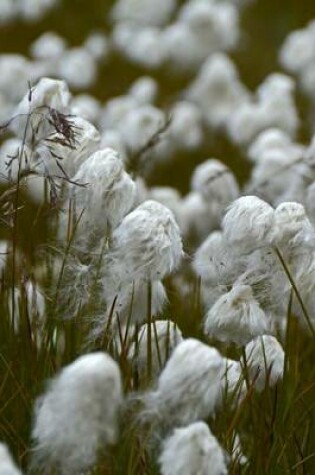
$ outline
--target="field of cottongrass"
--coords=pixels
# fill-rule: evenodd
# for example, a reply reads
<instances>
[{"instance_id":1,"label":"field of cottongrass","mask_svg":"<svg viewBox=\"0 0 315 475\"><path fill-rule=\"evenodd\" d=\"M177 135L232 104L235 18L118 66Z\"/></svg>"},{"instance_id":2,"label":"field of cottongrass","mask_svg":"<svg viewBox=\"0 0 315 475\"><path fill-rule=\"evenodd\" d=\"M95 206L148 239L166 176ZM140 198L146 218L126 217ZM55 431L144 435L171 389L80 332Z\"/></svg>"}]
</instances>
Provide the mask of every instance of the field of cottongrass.
<instances>
[{"instance_id":1,"label":"field of cottongrass","mask_svg":"<svg viewBox=\"0 0 315 475\"><path fill-rule=\"evenodd\" d=\"M94 0L0 0L0 475L42 474L47 475L136 475L315 474L315 164L315 12L311 1L273 2L269 0Z\"/></svg>"}]
</instances>

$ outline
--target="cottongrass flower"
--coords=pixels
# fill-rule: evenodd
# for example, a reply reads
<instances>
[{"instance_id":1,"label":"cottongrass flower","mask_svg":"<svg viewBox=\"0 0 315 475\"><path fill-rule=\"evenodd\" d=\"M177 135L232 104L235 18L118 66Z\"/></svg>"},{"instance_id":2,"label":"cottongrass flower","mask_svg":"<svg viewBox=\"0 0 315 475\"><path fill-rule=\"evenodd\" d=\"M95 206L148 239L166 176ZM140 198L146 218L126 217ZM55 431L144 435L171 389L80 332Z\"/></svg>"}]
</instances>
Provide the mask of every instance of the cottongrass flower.
<instances>
[{"instance_id":1,"label":"cottongrass flower","mask_svg":"<svg viewBox=\"0 0 315 475\"><path fill-rule=\"evenodd\" d=\"M204 324L204 330L207 335L226 343L234 343L240 346L246 345L252 338L269 332L270 326L267 316L254 297L252 289L249 285L241 285L235 284L231 291L220 297L207 313Z\"/></svg>"},{"instance_id":2,"label":"cottongrass flower","mask_svg":"<svg viewBox=\"0 0 315 475\"><path fill-rule=\"evenodd\" d=\"M191 182L191 186L193 190L199 192L207 202L212 202L214 201L221 205L223 210L233 201L239 197L239 188L236 180L230 169L224 164L218 160L214 159L209 159L197 166L194 171Z\"/></svg>"},{"instance_id":3,"label":"cottongrass flower","mask_svg":"<svg viewBox=\"0 0 315 475\"><path fill-rule=\"evenodd\" d=\"M58 60L61 54L66 50L67 46L66 40L53 31L47 31L39 36L35 41L31 43L30 52L33 58L38 60L49 61L53 61Z\"/></svg>"},{"instance_id":4,"label":"cottongrass flower","mask_svg":"<svg viewBox=\"0 0 315 475\"><path fill-rule=\"evenodd\" d=\"M183 426L199 419L204 419L213 413L220 393L221 385L221 377L224 361L219 352L215 349L195 339L184 339L175 349L159 377L156 389L143 395L144 408L141 415L146 420L159 423L163 426L170 428L179 425Z\"/></svg>"},{"instance_id":5,"label":"cottongrass flower","mask_svg":"<svg viewBox=\"0 0 315 475\"><path fill-rule=\"evenodd\" d=\"M82 473L89 469L96 463L98 450L116 441L117 433L117 421L119 408L122 402L122 388L119 368L116 362L105 353L98 352L82 356L63 369L50 384L46 393L37 402L35 410L32 434L35 443L33 464L44 473L49 473L55 469L59 474Z\"/></svg>"},{"instance_id":6,"label":"cottongrass flower","mask_svg":"<svg viewBox=\"0 0 315 475\"><path fill-rule=\"evenodd\" d=\"M194 257L193 267L197 275L200 276L204 284L210 283L214 285L232 283L241 271L242 267L240 260L236 256L228 242L224 237L222 231L213 231L208 237L198 248Z\"/></svg>"},{"instance_id":7,"label":"cottongrass flower","mask_svg":"<svg viewBox=\"0 0 315 475\"><path fill-rule=\"evenodd\" d=\"M152 376L157 376L160 372L168 359L177 345L183 341L182 334L175 322L168 320L156 320L150 324L151 328L149 332L149 325L147 324L141 326L135 338L137 340L129 347L128 357L133 363L134 366L141 376L144 377L147 371L148 360L149 358L148 347L150 347L152 352L150 357L152 361L152 367L151 372ZM149 334L151 339L151 344L148 346Z\"/></svg>"},{"instance_id":8,"label":"cottongrass flower","mask_svg":"<svg viewBox=\"0 0 315 475\"><path fill-rule=\"evenodd\" d=\"M83 162L78 171L74 176L72 181L75 183L70 187L69 198L69 206L74 208L74 217L79 220L75 236L75 242L84 250L89 250L90 246L94 245L109 232L116 227L131 208L135 199L136 187L134 182L124 169L123 163L116 151L109 148L107 148L96 152ZM63 231L67 228L67 215L61 223Z\"/></svg>"},{"instance_id":9,"label":"cottongrass flower","mask_svg":"<svg viewBox=\"0 0 315 475\"><path fill-rule=\"evenodd\" d=\"M159 92L159 86L156 80L150 76L140 76L133 82L128 91L128 95L129 94L134 98L135 98L139 105L146 105L155 103Z\"/></svg>"},{"instance_id":10,"label":"cottongrass flower","mask_svg":"<svg viewBox=\"0 0 315 475\"><path fill-rule=\"evenodd\" d=\"M278 128L269 128L259 134L252 144L248 150L248 156L250 160L256 163L262 161L266 151L275 150L287 151L297 159L301 154L304 149L304 147L293 142L289 134L286 132Z\"/></svg>"},{"instance_id":11,"label":"cottongrass flower","mask_svg":"<svg viewBox=\"0 0 315 475\"><path fill-rule=\"evenodd\" d=\"M137 27L140 25L147 25L162 26L168 22L176 7L177 0L161 0L158 4L153 0L118 0L114 6L111 14L113 21L138 23Z\"/></svg>"},{"instance_id":12,"label":"cottongrass flower","mask_svg":"<svg viewBox=\"0 0 315 475\"><path fill-rule=\"evenodd\" d=\"M58 76L65 80L73 89L86 89L92 86L95 82L97 78L97 63L93 55L88 50L83 47L74 47L76 48L67 49L61 56L57 65Z\"/></svg>"},{"instance_id":13,"label":"cottongrass flower","mask_svg":"<svg viewBox=\"0 0 315 475\"><path fill-rule=\"evenodd\" d=\"M179 228L171 211L161 204L152 200L147 200L126 216L118 227L114 230L105 264L105 274L120 284L140 280L152 281L161 279L178 268L183 255L183 248Z\"/></svg>"},{"instance_id":14,"label":"cottongrass flower","mask_svg":"<svg viewBox=\"0 0 315 475\"><path fill-rule=\"evenodd\" d=\"M262 391L267 385L274 386L277 382L283 378L285 354L281 345L275 337L268 335L264 335L254 339L247 344L245 350L247 371L251 381L255 383L255 386L258 391Z\"/></svg>"},{"instance_id":15,"label":"cottongrass flower","mask_svg":"<svg viewBox=\"0 0 315 475\"><path fill-rule=\"evenodd\" d=\"M314 237L314 229L307 215L304 207L302 204L295 202L285 202L280 204L279 204L274 213L274 224L273 228L272 239L275 245L279 245L285 249L286 249L299 244L308 245L313 247Z\"/></svg>"},{"instance_id":16,"label":"cottongrass flower","mask_svg":"<svg viewBox=\"0 0 315 475\"><path fill-rule=\"evenodd\" d=\"M266 202L255 196L243 196L233 202L228 209L223 219L222 225L223 229L223 233L228 242L235 245L241 250L246 252L265 245L269 243L270 235L274 218L274 209Z\"/></svg>"},{"instance_id":17,"label":"cottongrass flower","mask_svg":"<svg viewBox=\"0 0 315 475\"><path fill-rule=\"evenodd\" d=\"M224 372L221 378L222 403L225 397L227 397L230 399L233 406L238 405L244 398L246 394L246 386L244 378L243 373L242 367L240 362L231 359L225 358Z\"/></svg>"},{"instance_id":18,"label":"cottongrass flower","mask_svg":"<svg viewBox=\"0 0 315 475\"><path fill-rule=\"evenodd\" d=\"M175 429L171 436L166 439L163 443L162 451L159 458L159 462L162 475L225 475L228 473L227 466L227 456L217 440L208 427L204 422L199 421L182 428Z\"/></svg>"},{"instance_id":19,"label":"cottongrass flower","mask_svg":"<svg viewBox=\"0 0 315 475\"><path fill-rule=\"evenodd\" d=\"M7 447L4 443L0 443L0 475L22 475L22 473L16 466Z\"/></svg>"}]
</instances>

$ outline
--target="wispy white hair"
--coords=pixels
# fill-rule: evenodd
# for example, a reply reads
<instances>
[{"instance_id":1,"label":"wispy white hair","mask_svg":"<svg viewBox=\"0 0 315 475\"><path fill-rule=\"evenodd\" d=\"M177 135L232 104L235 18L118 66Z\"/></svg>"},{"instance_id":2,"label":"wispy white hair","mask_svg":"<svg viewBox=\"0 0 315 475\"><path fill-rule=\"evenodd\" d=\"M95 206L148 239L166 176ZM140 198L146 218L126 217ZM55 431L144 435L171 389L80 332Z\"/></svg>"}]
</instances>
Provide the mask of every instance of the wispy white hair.
<instances>
[{"instance_id":1,"label":"wispy white hair","mask_svg":"<svg viewBox=\"0 0 315 475\"><path fill-rule=\"evenodd\" d=\"M152 281L161 279L175 270L179 266L183 253L182 242L178 226L171 211L161 204L152 200L147 200L140 205L123 219L120 225L115 229L113 233L109 252L106 260L107 272L113 279L119 282L131 282L140 279L148 280Z\"/></svg>"},{"instance_id":2,"label":"wispy white hair","mask_svg":"<svg viewBox=\"0 0 315 475\"><path fill-rule=\"evenodd\" d=\"M259 391L263 390L266 384L273 386L283 377L284 365L284 359L285 355L282 346L275 337L268 335L264 335L256 338L247 344L245 349L247 366L249 375L252 381L255 381L255 386Z\"/></svg>"},{"instance_id":3,"label":"wispy white hair","mask_svg":"<svg viewBox=\"0 0 315 475\"><path fill-rule=\"evenodd\" d=\"M206 316L204 326L205 333L218 340L229 343L233 342L240 346L244 345L254 337L268 332L270 327L268 319L265 313L258 303L254 298L251 287L247 285L234 285L231 291L220 297L216 303L211 307Z\"/></svg>"},{"instance_id":4,"label":"wispy white hair","mask_svg":"<svg viewBox=\"0 0 315 475\"><path fill-rule=\"evenodd\" d=\"M160 372L176 346L183 341L182 333L176 324L169 320L155 320L151 325L151 343L152 375L157 376ZM136 341L129 347L128 358L132 361L140 375L144 376L146 372L148 364L148 345L149 331L148 324L140 326Z\"/></svg>"},{"instance_id":5,"label":"wispy white hair","mask_svg":"<svg viewBox=\"0 0 315 475\"><path fill-rule=\"evenodd\" d=\"M250 250L266 244L268 241L274 218L274 210L269 204L255 196L244 196L234 201L228 209L222 223L223 229L223 233L228 242L235 244L241 248Z\"/></svg>"},{"instance_id":6,"label":"wispy white hair","mask_svg":"<svg viewBox=\"0 0 315 475\"><path fill-rule=\"evenodd\" d=\"M74 183L71 187L69 193L69 202L74 208L75 217L78 221L75 237L75 242L83 249L88 250L91 243L96 242L117 226L133 205L136 192L136 187L134 182L124 169L123 162L117 153L113 149L107 148L106 149L98 151L91 155L81 166L73 178ZM62 223L66 227L67 222L67 215Z\"/></svg>"},{"instance_id":7,"label":"wispy white hair","mask_svg":"<svg viewBox=\"0 0 315 475\"><path fill-rule=\"evenodd\" d=\"M211 432L208 426L203 422L198 421L187 426L187 427L175 429L171 436L166 439L163 443L162 451L159 458L159 462L162 475L207 475L210 473L213 475L225 475L228 473L227 466L227 457L216 438Z\"/></svg>"},{"instance_id":8,"label":"wispy white hair","mask_svg":"<svg viewBox=\"0 0 315 475\"><path fill-rule=\"evenodd\" d=\"M142 416L151 420L156 420L166 427L173 427L177 425L185 425L200 419L207 418L214 411L221 388L220 379L223 366L223 359L217 350L195 339L189 338L177 345L166 365L159 377L156 389L143 395L144 406Z\"/></svg>"},{"instance_id":9,"label":"wispy white hair","mask_svg":"<svg viewBox=\"0 0 315 475\"><path fill-rule=\"evenodd\" d=\"M7 447L4 443L0 443L0 475L22 475L22 473L16 466Z\"/></svg>"},{"instance_id":10,"label":"wispy white hair","mask_svg":"<svg viewBox=\"0 0 315 475\"><path fill-rule=\"evenodd\" d=\"M105 353L98 352L82 356L66 367L51 382L46 393L37 402L35 410L32 436L35 442L34 455L34 464L39 466L43 473L49 473L53 467L61 474L80 473L91 468L96 461L99 448L103 448L116 441L118 411L122 401L122 388L119 368L116 362Z\"/></svg>"},{"instance_id":11,"label":"wispy white hair","mask_svg":"<svg viewBox=\"0 0 315 475\"><path fill-rule=\"evenodd\" d=\"M285 202L280 204L279 204L274 213L274 222L272 236L273 241L275 245L279 245L285 248L292 247L292 245L301 244L312 246L314 241L314 229L307 215L304 207L302 204L295 202Z\"/></svg>"},{"instance_id":12,"label":"wispy white hair","mask_svg":"<svg viewBox=\"0 0 315 475\"><path fill-rule=\"evenodd\" d=\"M197 166L194 171L191 182L192 189L200 193L206 201L210 202L215 201L222 206L223 212L227 205L228 205L239 196L239 188L236 180L230 169L223 163L216 159L209 159Z\"/></svg>"}]
</instances>

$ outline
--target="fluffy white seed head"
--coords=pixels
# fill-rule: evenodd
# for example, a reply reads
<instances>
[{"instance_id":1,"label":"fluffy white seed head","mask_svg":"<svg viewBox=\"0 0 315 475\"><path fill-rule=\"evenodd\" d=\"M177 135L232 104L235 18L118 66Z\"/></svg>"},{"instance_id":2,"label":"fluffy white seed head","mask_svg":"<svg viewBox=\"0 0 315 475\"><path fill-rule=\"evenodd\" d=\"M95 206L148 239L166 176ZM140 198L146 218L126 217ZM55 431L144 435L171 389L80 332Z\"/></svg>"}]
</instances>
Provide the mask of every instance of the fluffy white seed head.
<instances>
[{"instance_id":1,"label":"fluffy white seed head","mask_svg":"<svg viewBox=\"0 0 315 475\"><path fill-rule=\"evenodd\" d=\"M38 60L51 61L58 60L61 54L63 54L67 46L66 40L53 31L49 31L44 33L33 42L30 47L30 52L33 57Z\"/></svg>"},{"instance_id":2,"label":"fluffy white seed head","mask_svg":"<svg viewBox=\"0 0 315 475\"><path fill-rule=\"evenodd\" d=\"M200 193L206 201L211 202L216 201L224 208L238 197L239 193L239 188L236 180L230 169L224 164L218 160L214 159L209 159L197 166L193 174L191 183L192 189Z\"/></svg>"},{"instance_id":3,"label":"fluffy white seed head","mask_svg":"<svg viewBox=\"0 0 315 475\"><path fill-rule=\"evenodd\" d=\"M47 78L41 78L37 84L31 90L31 103L29 100L30 92L26 94L16 108L14 114L20 118L12 122L11 127L14 132L21 138L23 138L25 129L27 122L27 116L32 111L30 123L26 137L28 141L32 139L32 130L36 130L36 139L45 138L49 136L53 129L49 124L47 120L43 120L43 115L48 117L48 107L55 109L60 113L68 114L71 96L66 82Z\"/></svg>"},{"instance_id":4,"label":"fluffy white seed head","mask_svg":"<svg viewBox=\"0 0 315 475\"><path fill-rule=\"evenodd\" d=\"M311 22L306 28L297 30L290 33L285 40L284 44L283 44L279 54L280 63L287 71L299 74L303 73L305 69L315 58L315 48L314 44L315 34L314 22Z\"/></svg>"},{"instance_id":5,"label":"fluffy white seed head","mask_svg":"<svg viewBox=\"0 0 315 475\"><path fill-rule=\"evenodd\" d=\"M128 92L131 96L135 98L137 102L141 105L149 104L153 104L156 100L158 93L158 85L157 81L153 78L149 76L141 76L132 84Z\"/></svg>"},{"instance_id":6,"label":"fluffy white seed head","mask_svg":"<svg viewBox=\"0 0 315 475\"><path fill-rule=\"evenodd\" d=\"M22 475L22 473L16 466L7 447L4 443L0 443L0 475Z\"/></svg>"},{"instance_id":7,"label":"fluffy white seed head","mask_svg":"<svg viewBox=\"0 0 315 475\"><path fill-rule=\"evenodd\" d=\"M159 459L162 475L207 475L210 473L213 475L225 475L228 473L227 466L227 458L223 450L217 440L211 432L207 424L198 421L183 428L177 428L170 437L163 442L163 447Z\"/></svg>"},{"instance_id":8,"label":"fluffy white seed head","mask_svg":"<svg viewBox=\"0 0 315 475\"><path fill-rule=\"evenodd\" d=\"M100 32L92 32L86 39L83 46L90 54L95 60L104 62L108 58L110 49L108 40L104 34Z\"/></svg>"},{"instance_id":9,"label":"fluffy white seed head","mask_svg":"<svg viewBox=\"0 0 315 475\"><path fill-rule=\"evenodd\" d=\"M260 133L251 145L248 151L248 155L250 159L254 162L259 162L262 158L265 151L274 150L284 150L288 148L292 143L290 136L285 132L280 129L274 128L270 128Z\"/></svg>"},{"instance_id":10,"label":"fluffy white seed head","mask_svg":"<svg viewBox=\"0 0 315 475\"><path fill-rule=\"evenodd\" d=\"M268 332L269 328L269 322L267 316L254 297L251 287L247 285L239 285L235 284L231 291L219 298L215 304L211 307L206 316L204 327L206 334L220 341L229 343L233 342L241 346L246 344L254 337Z\"/></svg>"},{"instance_id":11,"label":"fluffy white seed head","mask_svg":"<svg viewBox=\"0 0 315 475\"><path fill-rule=\"evenodd\" d=\"M61 372L50 384L46 393L38 401L35 409L34 424L32 435L36 443L34 455L36 464L41 468L49 466L56 469L60 474L80 473L91 468L96 461L99 448L115 442L117 434L117 421L118 413L122 400L122 388L119 368L116 362L105 353L98 352L82 356L66 367Z\"/></svg>"},{"instance_id":12,"label":"fluffy white seed head","mask_svg":"<svg viewBox=\"0 0 315 475\"><path fill-rule=\"evenodd\" d=\"M152 372L152 376L157 376L160 372L176 346L183 341L182 334L177 325L173 322L169 320L157 320L153 323L151 323L151 344ZM140 327L138 332L137 341L132 344L129 349L128 357L133 363L142 377L145 377L148 364L148 346L149 332L148 323Z\"/></svg>"},{"instance_id":13,"label":"fluffy white seed head","mask_svg":"<svg viewBox=\"0 0 315 475\"><path fill-rule=\"evenodd\" d=\"M112 19L116 22L123 22L123 21L139 23L141 25L149 25L162 26L167 23L176 7L177 0L162 0L157 3L151 0L118 0L115 4L112 13Z\"/></svg>"},{"instance_id":14,"label":"fluffy white seed head","mask_svg":"<svg viewBox=\"0 0 315 475\"><path fill-rule=\"evenodd\" d=\"M111 247L107 258L108 266L108 271L114 280L121 282L131 282L135 280L141 279L153 281L161 279L172 272L179 266L183 253L182 242L178 226L171 211L161 204L152 200L147 200L126 216L115 230L112 236Z\"/></svg>"},{"instance_id":15,"label":"fluffy white seed head","mask_svg":"<svg viewBox=\"0 0 315 475\"><path fill-rule=\"evenodd\" d=\"M242 401L245 396L246 392L246 385L243 374L242 369L240 362L226 358L224 368L223 374L221 379L222 387L222 399L226 396L231 397L231 401L233 405L237 405L238 403Z\"/></svg>"},{"instance_id":16,"label":"fluffy white seed head","mask_svg":"<svg viewBox=\"0 0 315 475\"><path fill-rule=\"evenodd\" d=\"M239 80L238 73L235 66L229 58L223 54L217 53L209 57L202 66L196 78L187 91L187 97L198 105L206 121L210 128L225 127L232 114L244 103L248 102L249 94Z\"/></svg>"},{"instance_id":17,"label":"fluffy white seed head","mask_svg":"<svg viewBox=\"0 0 315 475\"><path fill-rule=\"evenodd\" d=\"M233 282L239 273L240 269L232 248L224 238L222 232L216 231L209 235L207 239L203 242L196 252L193 263L193 267L195 271L201 278L204 283L221 284L227 284Z\"/></svg>"},{"instance_id":18,"label":"fluffy white seed head","mask_svg":"<svg viewBox=\"0 0 315 475\"><path fill-rule=\"evenodd\" d=\"M79 116L86 120L91 122L94 124L98 122L100 116L101 110L101 106L98 100L91 95L87 94L79 94L74 97L71 102L71 113L76 116Z\"/></svg>"},{"instance_id":19,"label":"fluffy white seed head","mask_svg":"<svg viewBox=\"0 0 315 475\"><path fill-rule=\"evenodd\" d=\"M95 59L90 52L82 47L78 47L66 50L59 60L58 67L58 75L68 83L72 88L79 89L85 89L91 87L97 79L97 65Z\"/></svg>"},{"instance_id":20,"label":"fluffy white seed head","mask_svg":"<svg viewBox=\"0 0 315 475\"><path fill-rule=\"evenodd\" d=\"M284 202L277 206L274 215L274 223L272 237L274 244L287 247L293 244L303 243L306 244L311 244L314 240L314 229L307 215L304 207L302 204L294 202Z\"/></svg>"},{"instance_id":21,"label":"fluffy white seed head","mask_svg":"<svg viewBox=\"0 0 315 475\"><path fill-rule=\"evenodd\" d=\"M264 335L256 338L247 344L245 349L247 366L249 375L252 381L255 381L255 386L258 391L262 391L266 385L273 386L283 377L284 365L284 352L282 347L275 337L268 335Z\"/></svg>"},{"instance_id":22,"label":"fluffy white seed head","mask_svg":"<svg viewBox=\"0 0 315 475\"><path fill-rule=\"evenodd\" d=\"M232 203L224 217L222 224L223 228L223 233L228 242L235 244L242 248L249 250L259 247L268 243L270 232L273 224L274 216L274 210L269 204L255 196L245 196L239 198Z\"/></svg>"},{"instance_id":23,"label":"fluffy white seed head","mask_svg":"<svg viewBox=\"0 0 315 475\"><path fill-rule=\"evenodd\" d=\"M206 418L214 411L221 387L220 378L223 366L223 359L217 350L197 340L191 338L183 341L176 347L159 377L156 390L144 395L145 411L150 418L155 417L165 426L185 425L200 419Z\"/></svg>"},{"instance_id":24,"label":"fluffy white seed head","mask_svg":"<svg viewBox=\"0 0 315 475\"><path fill-rule=\"evenodd\" d=\"M88 250L90 243L101 239L110 230L116 227L131 208L135 198L136 188L135 184L129 175L125 172L122 161L117 153L113 149L107 148L96 152L83 162L78 171L73 178L74 185L71 187L69 199L73 204L77 220L81 216L76 231L76 238L77 244Z\"/></svg>"}]
</instances>

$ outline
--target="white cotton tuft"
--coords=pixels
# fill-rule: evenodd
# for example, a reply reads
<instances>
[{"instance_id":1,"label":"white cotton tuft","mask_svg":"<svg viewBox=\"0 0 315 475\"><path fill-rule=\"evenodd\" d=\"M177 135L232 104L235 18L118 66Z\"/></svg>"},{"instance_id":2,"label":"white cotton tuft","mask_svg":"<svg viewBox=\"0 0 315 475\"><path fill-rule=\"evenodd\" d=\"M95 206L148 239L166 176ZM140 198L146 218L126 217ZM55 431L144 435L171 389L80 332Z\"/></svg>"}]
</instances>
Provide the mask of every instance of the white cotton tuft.
<instances>
[{"instance_id":1,"label":"white cotton tuft","mask_svg":"<svg viewBox=\"0 0 315 475\"><path fill-rule=\"evenodd\" d=\"M197 166L194 171L191 182L191 186L193 190L199 192L208 203L217 202L223 209L227 206L239 196L239 188L236 180L230 169L224 164L218 160L214 159L209 159Z\"/></svg>"},{"instance_id":2,"label":"white cotton tuft","mask_svg":"<svg viewBox=\"0 0 315 475\"><path fill-rule=\"evenodd\" d=\"M313 20L304 29L300 29L292 32L287 36L279 54L280 63L286 70L292 73L302 74L307 66L315 60L315 45L314 41L315 37L315 24Z\"/></svg>"},{"instance_id":3,"label":"white cotton tuft","mask_svg":"<svg viewBox=\"0 0 315 475\"><path fill-rule=\"evenodd\" d=\"M141 25L147 25L162 26L168 22L176 7L177 0L161 0L157 3L151 0L118 0L115 4L112 11L112 19L116 22L122 22L124 21L137 23Z\"/></svg>"},{"instance_id":4,"label":"white cotton tuft","mask_svg":"<svg viewBox=\"0 0 315 475\"><path fill-rule=\"evenodd\" d=\"M139 105L153 104L156 100L158 93L158 89L159 87L157 81L153 78L149 76L141 76L132 84L128 92L133 98L135 98Z\"/></svg>"},{"instance_id":5,"label":"white cotton tuft","mask_svg":"<svg viewBox=\"0 0 315 475\"><path fill-rule=\"evenodd\" d=\"M266 245L269 241L274 218L274 209L266 202L255 196L243 196L234 201L229 208L222 222L223 230L223 234L227 241L244 249L244 251L250 251L263 245Z\"/></svg>"},{"instance_id":6,"label":"white cotton tuft","mask_svg":"<svg viewBox=\"0 0 315 475\"><path fill-rule=\"evenodd\" d=\"M142 323L146 321L148 316L148 286L147 282L140 280L130 283L123 281L118 284L114 279L113 283L107 275L102 279L102 284L104 292L104 297L107 307L106 319L114 307L113 326L118 325L118 317L120 325L126 325L129 319L131 323ZM156 280L149 284L151 287L151 315L156 316L161 313L167 301L167 297L165 289L161 281ZM104 329L104 324L101 328Z\"/></svg>"},{"instance_id":7,"label":"white cotton tuft","mask_svg":"<svg viewBox=\"0 0 315 475\"><path fill-rule=\"evenodd\" d=\"M49 31L44 33L40 36L31 44L30 48L30 52L33 57L38 60L51 61L58 60L61 55L66 49L67 45L66 40L54 32Z\"/></svg>"},{"instance_id":8,"label":"white cotton tuft","mask_svg":"<svg viewBox=\"0 0 315 475\"><path fill-rule=\"evenodd\" d=\"M92 54L87 50L82 47L78 47L66 50L60 58L58 64L58 75L68 83L73 89L85 89L91 87L95 82L97 78L97 64Z\"/></svg>"},{"instance_id":9,"label":"white cotton tuft","mask_svg":"<svg viewBox=\"0 0 315 475\"><path fill-rule=\"evenodd\" d=\"M260 133L251 145L248 151L248 155L250 159L254 162L259 162L263 156L266 151L275 150L286 150L292 145L292 141L289 135L285 132L280 129L274 128L270 128Z\"/></svg>"},{"instance_id":10,"label":"white cotton tuft","mask_svg":"<svg viewBox=\"0 0 315 475\"><path fill-rule=\"evenodd\" d=\"M22 475L22 473L16 466L7 447L4 443L0 443L0 475Z\"/></svg>"},{"instance_id":11,"label":"white cotton tuft","mask_svg":"<svg viewBox=\"0 0 315 475\"><path fill-rule=\"evenodd\" d=\"M193 267L197 275L199 275L204 283L221 284L227 284L233 282L240 272L240 267L233 250L220 231L215 231L209 235L207 239L203 242L196 252L193 263Z\"/></svg>"},{"instance_id":12,"label":"white cotton tuft","mask_svg":"<svg viewBox=\"0 0 315 475\"><path fill-rule=\"evenodd\" d=\"M155 320L151 325L151 355L152 365L151 372L153 377L158 375L162 369L177 345L183 341L182 334L175 322L168 320ZM139 373L142 377L146 376L149 355L148 350L149 329L148 324L140 326L137 337L137 341L133 342L129 349L128 356Z\"/></svg>"},{"instance_id":13,"label":"white cotton tuft","mask_svg":"<svg viewBox=\"0 0 315 475\"><path fill-rule=\"evenodd\" d=\"M209 128L218 128L226 126L232 114L243 104L249 100L249 94L245 88L241 83L235 66L231 60L224 54L217 53L210 56L203 64L196 78L189 88L186 94L187 98L199 106Z\"/></svg>"},{"instance_id":14,"label":"white cotton tuft","mask_svg":"<svg viewBox=\"0 0 315 475\"><path fill-rule=\"evenodd\" d=\"M110 49L108 40L105 35L101 32L96 32L91 33L86 39L83 46L90 54L95 60L103 62L108 59Z\"/></svg>"},{"instance_id":15,"label":"white cotton tuft","mask_svg":"<svg viewBox=\"0 0 315 475\"><path fill-rule=\"evenodd\" d=\"M122 401L122 388L120 372L117 363L105 353L98 352L82 356L63 369L50 384L46 393L37 402L35 410L33 431L32 436L35 442L34 457L34 463L41 469L48 466L61 474L80 473L90 469L97 461L98 450L116 441L118 412Z\"/></svg>"},{"instance_id":16,"label":"white cotton tuft","mask_svg":"<svg viewBox=\"0 0 315 475\"><path fill-rule=\"evenodd\" d=\"M231 291L220 297L208 312L205 319L204 328L206 334L220 341L228 343L232 343L242 346L248 343L252 338L269 332L270 325L267 316L254 297L252 289L249 285L241 285L235 284Z\"/></svg>"},{"instance_id":17,"label":"white cotton tuft","mask_svg":"<svg viewBox=\"0 0 315 475\"><path fill-rule=\"evenodd\" d=\"M90 245L97 242L118 225L131 208L135 199L136 187L134 182L124 169L123 163L118 154L113 149L107 148L96 152L83 162L78 171L71 180L75 183L71 187L69 195L70 205L72 203L76 219L79 220L75 237L77 244L88 251ZM65 221L62 227L64 231L67 226L67 216L65 216Z\"/></svg>"},{"instance_id":18,"label":"white cotton tuft","mask_svg":"<svg viewBox=\"0 0 315 475\"><path fill-rule=\"evenodd\" d=\"M153 420L157 418L160 423L168 427L188 424L197 420L206 418L214 411L221 388L220 378L223 366L223 359L217 350L197 340L190 338L183 341L176 347L158 379L157 388L153 391L144 394L143 399L145 406L143 416Z\"/></svg>"},{"instance_id":19,"label":"white cotton tuft","mask_svg":"<svg viewBox=\"0 0 315 475\"><path fill-rule=\"evenodd\" d=\"M42 138L47 138L54 129L49 124L47 120L43 120L43 116L49 117L49 112L48 107L56 110L60 113L66 114L69 112L69 108L71 97L68 87L65 81L56 80L48 78L41 78L37 84L31 89L31 93L27 92L15 110L14 115L20 118L12 122L11 127L17 136L22 139L24 135L28 115L32 110L32 114L26 138L28 142L32 139L32 130L36 130L36 138L38 142ZM31 101L29 100L31 95Z\"/></svg>"},{"instance_id":20,"label":"white cotton tuft","mask_svg":"<svg viewBox=\"0 0 315 475\"><path fill-rule=\"evenodd\" d=\"M256 338L247 344L245 349L246 357L246 364L250 379L255 382L255 386L258 391L262 391L266 385L273 386L280 380L283 378L284 364L285 355L282 347L275 337L268 335L264 335Z\"/></svg>"},{"instance_id":21,"label":"white cotton tuft","mask_svg":"<svg viewBox=\"0 0 315 475\"><path fill-rule=\"evenodd\" d=\"M175 429L171 436L166 439L163 443L162 451L159 458L159 462L162 475L210 475L225 475L228 473L227 466L227 458L225 453L205 422L198 421L186 427Z\"/></svg>"},{"instance_id":22,"label":"white cotton tuft","mask_svg":"<svg viewBox=\"0 0 315 475\"><path fill-rule=\"evenodd\" d=\"M291 245L300 243L312 245L314 241L314 229L307 215L304 207L302 204L294 202L284 202L277 206L274 215L274 223L272 236L272 240L275 245L283 246L286 248Z\"/></svg>"},{"instance_id":23,"label":"white cotton tuft","mask_svg":"<svg viewBox=\"0 0 315 475\"><path fill-rule=\"evenodd\" d=\"M73 115L82 117L84 119L93 123L93 124L97 123L100 117L101 111L101 106L99 101L91 95L87 94L79 94L74 97L71 102L71 111Z\"/></svg>"},{"instance_id":24,"label":"white cotton tuft","mask_svg":"<svg viewBox=\"0 0 315 475\"><path fill-rule=\"evenodd\" d=\"M140 279L152 281L161 279L172 272L177 269L181 261L183 254L182 240L180 234L179 228L171 211L161 204L152 200L147 200L126 216L118 227L113 232L110 249L106 260L108 265L107 270L110 276L117 282L121 283L126 282L131 282Z\"/></svg>"},{"instance_id":25,"label":"white cotton tuft","mask_svg":"<svg viewBox=\"0 0 315 475\"><path fill-rule=\"evenodd\" d=\"M226 396L230 397L232 405L240 403L244 399L246 392L246 385L243 374L242 367L239 361L235 361L227 358L225 360L224 372L221 378L222 390L222 399Z\"/></svg>"}]
</instances>

